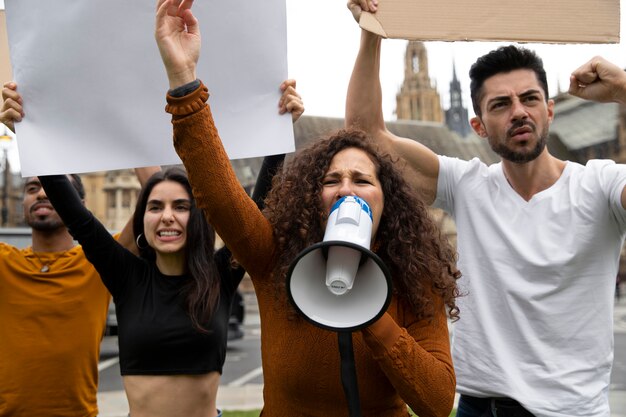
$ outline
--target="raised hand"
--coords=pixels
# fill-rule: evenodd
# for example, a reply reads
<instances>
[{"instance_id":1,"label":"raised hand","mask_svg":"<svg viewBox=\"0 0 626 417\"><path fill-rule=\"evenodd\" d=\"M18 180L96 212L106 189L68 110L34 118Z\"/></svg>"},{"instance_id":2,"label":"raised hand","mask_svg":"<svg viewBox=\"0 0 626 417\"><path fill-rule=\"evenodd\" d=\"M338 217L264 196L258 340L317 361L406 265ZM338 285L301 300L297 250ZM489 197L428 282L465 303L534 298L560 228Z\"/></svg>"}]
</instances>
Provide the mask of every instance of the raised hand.
<instances>
[{"instance_id":1,"label":"raised hand","mask_svg":"<svg viewBox=\"0 0 626 417\"><path fill-rule=\"evenodd\" d=\"M363 11L374 13L376 12L378 4L378 0L349 0L347 4L348 9L350 10L354 18L358 23L360 19L361 13Z\"/></svg>"},{"instance_id":2,"label":"raised hand","mask_svg":"<svg viewBox=\"0 0 626 417\"><path fill-rule=\"evenodd\" d=\"M626 104L626 72L622 69L601 57L596 56L574 71L570 77L570 82L569 93L584 99L600 102L615 102Z\"/></svg>"},{"instance_id":3,"label":"raised hand","mask_svg":"<svg viewBox=\"0 0 626 417\"><path fill-rule=\"evenodd\" d=\"M0 111L0 122L7 126L11 131L15 133L14 124L16 122L20 122L24 116L22 100L21 96L17 91L17 85L13 82L8 82L3 85L2 96L3 102Z\"/></svg>"},{"instance_id":4,"label":"raised hand","mask_svg":"<svg viewBox=\"0 0 626 417\"><path fill-rule=\"evenodd\" d=\"M196 79L196 67L200 52L201 40L199 24L191 10L193 0L158 0L157 4L155 37L168 77L171 89L188 83Z\"/></svg>"},{"instance_id":5,"label":"raised hand","mask_svg":"<svg viewBox=\"0 0 626 417\"><path fill-rule=\"evenodd\" d=\"M304 112L304 105L301 97L296 90L296 81L292 79L288 79L281 83L280 88L282 95L279 101L279 113L282 114L290 112L292 116L292 122L295 123Z\"/></svg>"}]
</instances>

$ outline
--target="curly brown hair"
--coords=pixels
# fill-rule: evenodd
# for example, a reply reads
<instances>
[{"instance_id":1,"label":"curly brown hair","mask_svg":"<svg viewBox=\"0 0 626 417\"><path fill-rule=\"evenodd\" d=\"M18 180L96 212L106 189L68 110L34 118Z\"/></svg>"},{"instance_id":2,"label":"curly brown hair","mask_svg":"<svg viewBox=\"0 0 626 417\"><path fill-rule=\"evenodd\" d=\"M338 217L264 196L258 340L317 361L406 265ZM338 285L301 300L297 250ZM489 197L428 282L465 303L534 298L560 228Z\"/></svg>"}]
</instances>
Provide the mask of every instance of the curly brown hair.
<instances>
[{"instance_id":1,"label":"curly brown hair","mask_svg":"<svg viewBox=\"0 0 626 417\"><path fill-rule=\"evenodd\" d=\"M448 309L450 317L458 320L458 309L454 299L460 294L455 281L461 276L455 265L456 253L441 233L431 218L423 201L409 186L389 154L381 152L372 140L363 132L356 130L340 130L329 137L320 140L298 152L291 162L287 164L274 177L271 190L266 201L265 213L273 227L277 250L277 256L274 274L278 293L285 293L285 278L290 264L303 249L323 240L325 215L321 196L323 179L335 154L347 148L356 148L366 152L376 167L376 172L384 194L384 206L373 249L391 271L395 296L407 301L419 319L431 318L434 313L433 294L441 296Z\"/></svg>"}]
</instances>

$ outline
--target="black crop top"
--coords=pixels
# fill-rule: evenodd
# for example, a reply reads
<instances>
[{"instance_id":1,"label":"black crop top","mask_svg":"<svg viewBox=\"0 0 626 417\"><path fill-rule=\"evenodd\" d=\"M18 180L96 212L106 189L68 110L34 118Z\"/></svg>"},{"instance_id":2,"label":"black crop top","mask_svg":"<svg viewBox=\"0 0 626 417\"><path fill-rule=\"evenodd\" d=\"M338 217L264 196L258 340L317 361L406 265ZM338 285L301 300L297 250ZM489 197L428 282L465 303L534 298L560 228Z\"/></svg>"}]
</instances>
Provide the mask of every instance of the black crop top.
<instances>
[{"instance_id":1,"label":"black crop top","mask_svg":"<svg viewBox=\"0 0 626 417\"><path fill-rule=\"evenodd\" d=\"M192 279L188 276L164 276L153 262L137 257L118 243L105 228L84 206L68 178L63 175L50 176L41 176L40 180L50 201L74 237L82 246L87 258L95 267L114 299L118 319L120 366L122 375L156 375L201 374L216 371L221 373L225 359L227 336L227 328L231 305L235 291L244 274L242 267L232 269L230 261L230 250L223 248L213 254L221 279L219 304L213 315L210 323L203 324L211 332L205 335L194 328L185 308L184 286Z\"/></svg>"}]
</instances>

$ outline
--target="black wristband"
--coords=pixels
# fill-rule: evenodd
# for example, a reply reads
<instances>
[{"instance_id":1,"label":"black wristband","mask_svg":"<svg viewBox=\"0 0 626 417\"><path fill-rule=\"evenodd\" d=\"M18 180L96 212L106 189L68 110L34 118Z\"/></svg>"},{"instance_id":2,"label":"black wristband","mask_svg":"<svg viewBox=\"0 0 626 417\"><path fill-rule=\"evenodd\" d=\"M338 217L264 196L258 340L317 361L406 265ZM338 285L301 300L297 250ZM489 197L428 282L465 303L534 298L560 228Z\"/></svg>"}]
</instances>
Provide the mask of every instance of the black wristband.
<instances>
[{"instance_id":1,"label":"black wristband","mask_svg":"<svg viewBox=\"0 0 626 417\"><path fill-rule=\"evenodd\" d=\"M183 97L198 89L201 83L197 78L196 80L175 88L168 91L168 94L173 97Z\"/></svg>"}]
</instances>

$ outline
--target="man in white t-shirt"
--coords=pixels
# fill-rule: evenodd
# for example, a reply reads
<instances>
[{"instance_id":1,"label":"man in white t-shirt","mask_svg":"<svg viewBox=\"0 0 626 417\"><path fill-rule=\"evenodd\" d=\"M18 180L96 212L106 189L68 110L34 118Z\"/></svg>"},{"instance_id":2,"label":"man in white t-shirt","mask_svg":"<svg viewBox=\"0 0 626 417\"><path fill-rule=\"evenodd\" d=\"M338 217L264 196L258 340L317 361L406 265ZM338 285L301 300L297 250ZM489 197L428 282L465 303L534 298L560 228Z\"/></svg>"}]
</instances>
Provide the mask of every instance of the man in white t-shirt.
<instances>
[{"instance_id":1,"label":"man in white t-shirt","mask_svg":"<svg viewBox=\"0 0 626 417\"><path fill-rule=\"evenodd\" d=\"M476 159L466 161L437 155L416 141L396 137L387 130L383 121L379 77L381 38L363 30L360 47L347 95L346 126L367 131L379 142L404 158L414 173L414 182L424 193L426 201L448 211L457 223L459 266L463 276L459 282L463 296L458 299L461 320L454 326L453 355L460 400L457 417L507 416L586 417L609 417L608 391L613 355L613 301L620 253L626 231L626 166L607 160L591 160L585 166L553 157L545 146L554 113L554 102L548 99L546 76L541 60L530 50L513 46L502 47L478 59L470 71L472 100L476 116L470 121L475 132L487 141L503 161L489 166ZM626 104L626 72L597 56L572 73L569 93L585 99ZM348 6L357 19L361 10L376 11L375 0L349 0Z\"/></svg>"}]
</instances>

